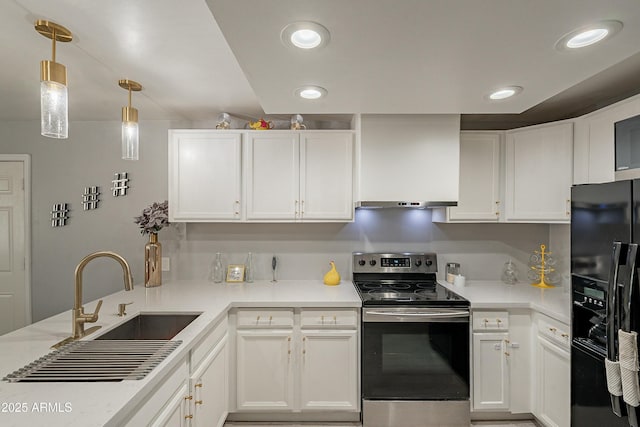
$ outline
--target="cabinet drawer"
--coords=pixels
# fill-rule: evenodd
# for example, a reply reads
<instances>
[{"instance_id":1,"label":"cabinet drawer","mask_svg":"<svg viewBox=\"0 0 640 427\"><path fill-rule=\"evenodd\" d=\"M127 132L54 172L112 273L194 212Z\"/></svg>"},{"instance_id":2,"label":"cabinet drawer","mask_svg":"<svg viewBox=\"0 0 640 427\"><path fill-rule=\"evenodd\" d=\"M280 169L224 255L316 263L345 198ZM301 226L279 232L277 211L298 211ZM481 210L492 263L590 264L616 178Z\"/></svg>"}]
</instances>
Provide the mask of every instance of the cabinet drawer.
<instances>
[{"instance_id":1,"label":"cabinet drawer","mask_svg":"<svg viewBox=\"0 0 640 427\"><path fill-rule=\"evenodd\" d=\"M237 311L237 328L292 328L294 322L293 309L243 309Z\"/></svg>"},{"instance_id":2,"label":"cabinet drawer","mask_svg":"<svg viewBox=\"0 0 640 427\"><path fill-rule=\"evenodd\" d=\"M353 309L303 309L301 312L301 328L346 328L353 329L357 327L358 321L357 311Z\"/></svg>"},{"instance_id":3,"label":"cabinet drawer","mask_svg":"<svg viewBox=\"0 0 640 427\"><path fill-rule=\"evenodd\" d=\"M190 360L191 372L194 372L198 367L198 366L207 355L225 335L227 331L227 318L225 317L219 321L191 351L191 358Z\"/></svg>"},{"instance_id":4,"label":"cabinet drawer","mask_svg":"<svg viewBox=\"0 0 640 427\"><path fill-rule=\"evenodd\" d=\"M543 318L541 317L538 322L538 334L541 336L546 338L550 341L557 344L563 348L568 349L570 348L570 335L568 326L549 318Z\"/></svg>"},{"instance_id":5,"label":"cabinet drawer","mask_svg":"<svg viewBox=\"0 0 640 427\"><path fill-rule=\"evenodd\" d=\"M474 311L472 316L473 318L473 331L507 331L509 328L509 319L508 312L504 311Z\"/></svg>"}]
</instances>

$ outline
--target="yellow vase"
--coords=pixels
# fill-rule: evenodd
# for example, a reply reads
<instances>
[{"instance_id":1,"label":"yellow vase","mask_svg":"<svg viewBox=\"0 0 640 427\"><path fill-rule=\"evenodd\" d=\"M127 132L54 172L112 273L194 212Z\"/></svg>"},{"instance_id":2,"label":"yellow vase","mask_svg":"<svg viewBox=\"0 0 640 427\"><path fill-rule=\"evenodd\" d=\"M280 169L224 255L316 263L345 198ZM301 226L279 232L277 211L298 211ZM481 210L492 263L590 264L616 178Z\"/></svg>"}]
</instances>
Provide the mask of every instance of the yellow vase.
<instances>
[{"instance_id":1,"label":"yellow vase","mask_svg":"<svg viewBox=\"0 0 640 427\"><path fill-rule=\"evenodd\" d=\"M333 261L330 262L331 268L324 276L323 280L324 284L330 286L335 286L339 284L341 279L340 275L336 269L335 264Z\"/></svg>"}]
</instances>

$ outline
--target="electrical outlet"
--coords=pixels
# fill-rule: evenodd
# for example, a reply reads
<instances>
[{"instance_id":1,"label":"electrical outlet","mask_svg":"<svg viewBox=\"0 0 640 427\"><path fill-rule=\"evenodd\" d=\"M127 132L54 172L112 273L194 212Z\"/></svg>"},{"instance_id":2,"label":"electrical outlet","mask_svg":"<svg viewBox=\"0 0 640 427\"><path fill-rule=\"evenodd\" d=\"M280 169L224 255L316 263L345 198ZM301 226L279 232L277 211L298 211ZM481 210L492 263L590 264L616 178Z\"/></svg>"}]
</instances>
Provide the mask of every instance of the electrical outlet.
<instances>
[{"instance_id":1,"label":"electrical outlet","mask_svg":"<svg viewBox=\"0 0 640 427\"><path fill-rule=\"evenodd\" d=\"M170 271L170 257L162 257L162 271Z\"/></svg>"}]
</instances>

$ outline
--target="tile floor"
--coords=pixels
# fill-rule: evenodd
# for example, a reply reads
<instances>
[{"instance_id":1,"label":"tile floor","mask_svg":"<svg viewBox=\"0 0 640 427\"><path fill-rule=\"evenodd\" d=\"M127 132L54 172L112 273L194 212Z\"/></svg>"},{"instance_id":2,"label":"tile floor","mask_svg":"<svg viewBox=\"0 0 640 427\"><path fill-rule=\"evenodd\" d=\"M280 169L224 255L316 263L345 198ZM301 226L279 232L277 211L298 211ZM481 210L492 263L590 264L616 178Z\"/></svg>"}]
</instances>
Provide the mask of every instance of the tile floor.
<instances>
[{"instance_id":1,"label":"tile floor","mask_svg":"<svg viewBox=\"0 0 640 427\"><path fill-rule=\"evenodd\" d=\"M267 426L274 427L348 427L357 427L361 425L358 423L338 423L322 424L308 423L298 424L294 423L290 424L268 423L248 423L230 422L223 425L226 427L263 427ZM532 421L475 421L471 423L471 427L537 427L539 426Z\"/></svg>"}]
</instances>

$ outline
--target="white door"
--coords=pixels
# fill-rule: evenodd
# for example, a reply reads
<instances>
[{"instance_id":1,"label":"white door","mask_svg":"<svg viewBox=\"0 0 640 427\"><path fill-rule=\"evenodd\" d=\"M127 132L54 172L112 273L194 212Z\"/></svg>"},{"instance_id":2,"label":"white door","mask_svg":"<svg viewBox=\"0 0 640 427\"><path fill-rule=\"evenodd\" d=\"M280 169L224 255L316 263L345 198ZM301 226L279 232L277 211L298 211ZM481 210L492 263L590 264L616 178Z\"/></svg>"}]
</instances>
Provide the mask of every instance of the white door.
<instances>
[{"instance_id":1,"label":"white door","mask_svg":"<svg viewBox=\"0 0 640 427\"><path fill-rule=\"evenodd\" d=\"M562 349L539 337L538 341L537 368L538 381L537 398L537 410L535 415L548 426L555 427L569 427L570 423L570 355L568 351Z\"/></svg>"},{"instance_id":2,"label":"white door","mask_svg":"<svg viewBox=\"0 0 640 427\"><path fill-rule=\"evenodd\" d=\"M237 407L239 411L259 409L265 411L274 410L279 411L293 409L293 345L293 330L238 330L237 335Z\"/></svg>"},{"instance_id":3,"label":"white door","mask_svg":"<svg viewBox=\"0 0 640 427\"><path fill-rule=\"evenodd\" d=\"M500 209L499 183L500 161L500 135L496 133L461 133L460 142L460 182L458 206L449 208L450 221L498 221Z\"/></svg>"},{"instance_id":4,"label":"white door","mask_svg":"<svg viewBox=\"0 0 640 427\"><path fill-rule=\"evenodd\" d=\"M570 191L573 181L573 127L571 123L561 123L508 132L506 141L505 218L508 221L570 222Z\"/></svg>"},{"instance_id":5,"label":"white door","mask_svg":"<svg viewBox=\"0 0 640 427\"><path fill-rule=\"evenodd\" d=\"M297 133L281 133L270 131L261 133L248 133L246 149L246 168L247 220L294 220L299 218L300 205L299 194L299 145Z\"/></svg>"},{"instance_id":6,"label":"white door","mask_svg":"<svg viewBox=\"0 0 640 427\"><path fill-rule=\"evenodd\" d=\"M0 335L25 326L28 322L29 313L27 309L27 290L25 236L26 223L24 177L25 179L25 163L21 161L0 161Z\"/></svg>"},{"instance_id":7,"label":"white door","mask_svg":"<svg viewBox=\"0 0 640 427\"><path fill-rule=\"evenodd\" d=\"M358 377L357 332L353 330L322 330L320 331L303 331L300 353L301 367L301 410L358 410Z\"/></svg>"},{"instance_id":8,"label":"white door","mask_svg":"<svg viewBox=\"0 0 640 427\"><path fill-rule=\"evenodd\" d=\"M508 333L473 333L473 406L474 410L489 409L509 409L509 371L506 347L506 340L508 340Z\"/></svg>"},{"instance_id":9,"label":"white door","mask_svg":"<svg viewBox=\"0 0 640 427\"><path fill-rule=\"evenodd\" d=\"M241 134L207 130L169 130L169 205L171 221L240 221L241 215Z\"/></svg>"},{"instance_id":10,"label":"white door","mask_svg":"<svg viewBox=\"0 0 640 427\"><path fill-rule=\"evenodd\" d=\"M300 206L301 216L304 220L352 220L354 211L352 190L353 186L353 137L351 133L301 133L300 167L301 183L300 189L301 207Z\"/></svg>"},{"instance_id":11,"label":"white door","mask_svg":"<svg viewBox=\"0 0 640 427\"><path fill-rule=\"evenodd\" d=\"M193 396L193 412L192 427L208 426L215 427L223 427L228 411L228 398L227 351L226 336L210 353L202 363L200 368L191 378L191 388Z\"/></svg>"}]
</instances>

